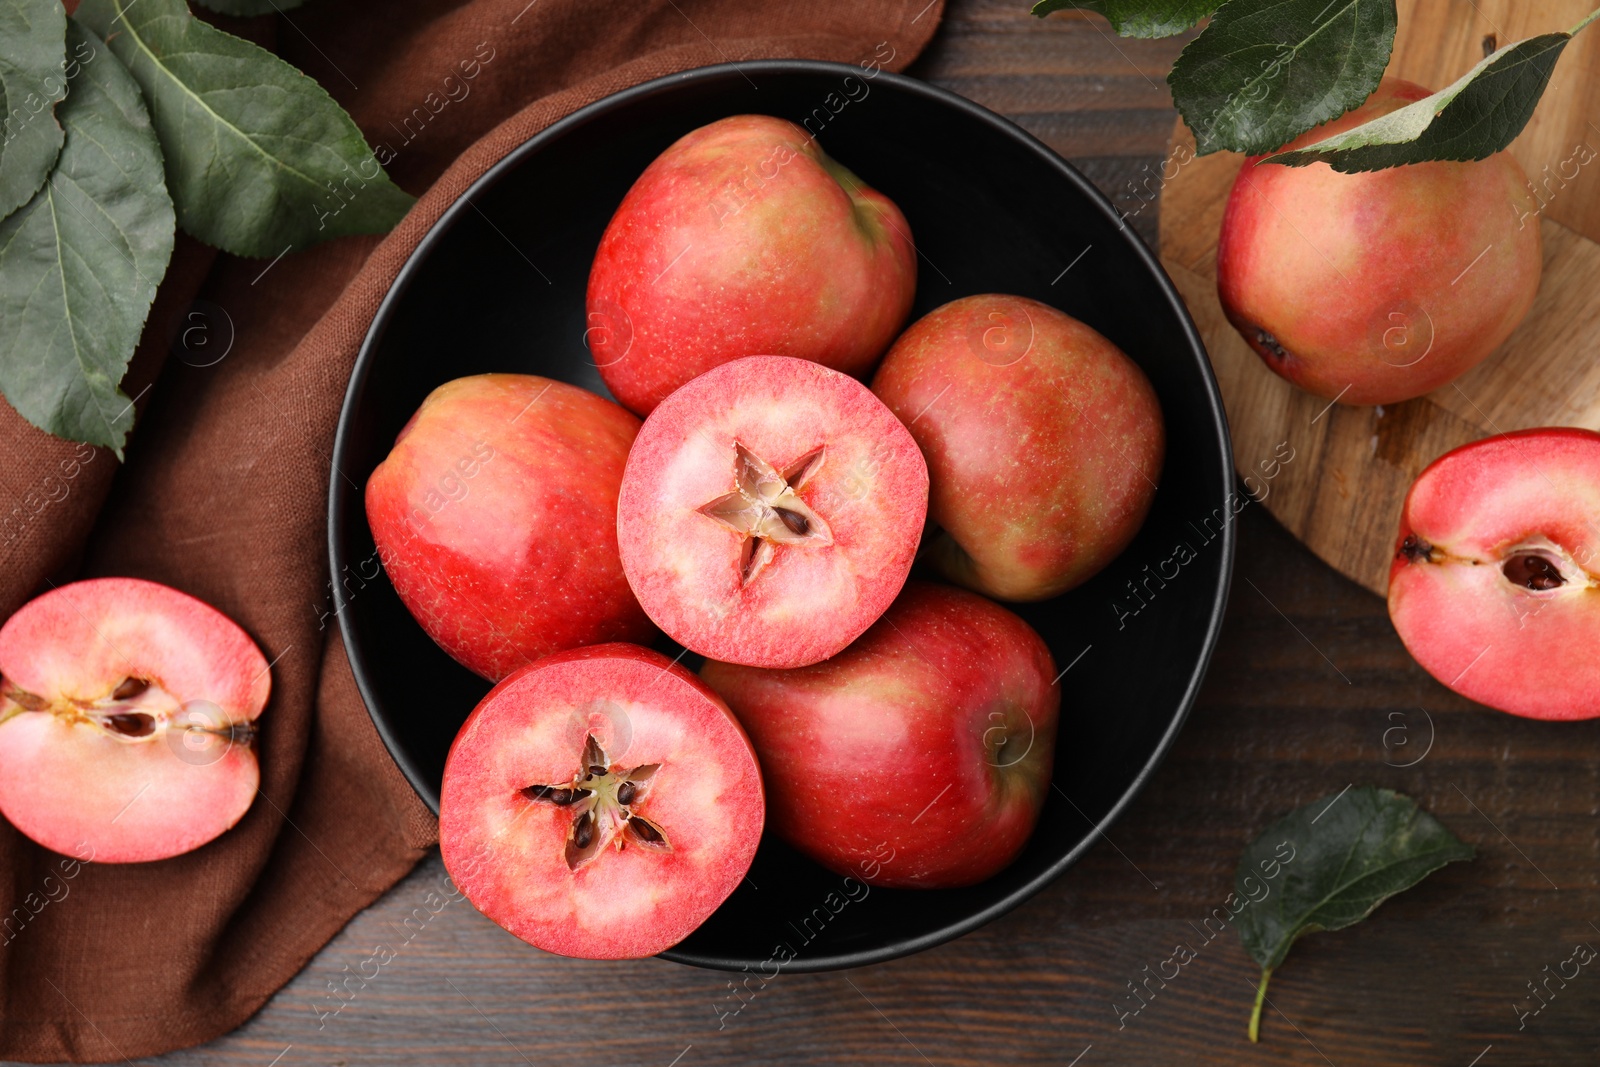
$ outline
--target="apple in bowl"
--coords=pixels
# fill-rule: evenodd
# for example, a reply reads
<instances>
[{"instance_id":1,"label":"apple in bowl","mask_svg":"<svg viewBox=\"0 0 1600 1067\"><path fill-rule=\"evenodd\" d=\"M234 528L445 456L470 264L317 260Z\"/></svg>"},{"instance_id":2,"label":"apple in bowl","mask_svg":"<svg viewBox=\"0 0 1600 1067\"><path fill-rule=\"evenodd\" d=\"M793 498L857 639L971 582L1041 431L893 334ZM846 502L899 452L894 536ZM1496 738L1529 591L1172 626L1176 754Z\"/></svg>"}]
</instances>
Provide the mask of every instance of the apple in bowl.
<instances>
[{"instance_id":1,"label":"apple in bowl","mask_svg":"<svg viewBox=\"0 0 1600 1067\"><path fill-rule=\"evenodd\" d=\"M766 812L760 771L746 736L721 699L685 668L648 649L616 642L563 652L523 667L498 684L469 716L448 753L440 805L440 849L449 874L477 909L519 938L553 953L595 959L638 958L661 952L691 933L740 884L755 854Z\"/></svg>"},{"instance_id":2,"label":"apple in bowl","mask_svg":"<svg viewBox=\"0 0 1600 1067\"><path fill-rule=\"evenodd\" d=\"M799 669L775 670L708 661L700 673L743 722L763 766L773 827L785 840L829 869L887 887L940 888L974 884L994 875L1014 860L1032 834L1051 782L1060 698L1053 659L1041 638L1021 619L979 595L942 585L913 580L881 619L848 649L826 661Z\"/></svg>"},{"instance_id":3,"label":"apple in bowl","mask_svg":"<svg viewBox=\"0 0 1600 1067\"><path fill-rule=\"evenodd\" d=\"M736 358L760 354L805 358L852 375L865 376L893 339L912 306L917 261L908 223L895 204L824 153L813 136L790 121L762 115L737 115L697 128L666 149L633 184L601 238L588 281L585 337L605 384L621 404L644 416L669 394L697 375Z\"/></svg>"},{"instance_id":4,"label":"apple in bowl","mask_svg":"<svg viewBox=\"0 0 1600 1067\"><path fill-rule=\"evenodd\" d=\"M881 615L899 592L913 564L926 513L929 473L914 440L897 418L856 379L809 361L784 357L750 357L718 366L674 392L648 417L629 455L617 506L618 543L626 579L651 619L674 640L699 654L725 661L780 668L813 664L842 650Z\"/></svg>"},{"instance_id":5,"label":"apple in bowl","mask_svg":"<svg viewBox=\"0 0 1600 1067\"><path fill-rule=\"evenodd\" d=\"M365 491L366 512L380 558L402 602L430 637L457 661L492 682L549 653L606 641L648 642L656 633L627 586L616 548L615 513L623 468L640 420L617 405L585 389L533 375L487 374L457 379L434 389L400 432L390 453L371 475Z\"/></svg>"},{"instance_id":6,"label":"apple in bowl","mask_svg":"<svg viewBox=\"0 0 1600 1067\"><path fill-rule=\"evenodd\" d=\"M1124 550L1139 530L1153 502L1164 458L1165 435L1160 406L1152 386L1138 365L1093 328L1050 306L1018 296L987 294L953 300L916 321L895 343L872 381L873 392L905 423L925 455L930 471L929 517L938 530L927 548L928 561L951 581L1003 600L1030 601L1051 598L1084 582Z\"/></svg>"}]
</instances>

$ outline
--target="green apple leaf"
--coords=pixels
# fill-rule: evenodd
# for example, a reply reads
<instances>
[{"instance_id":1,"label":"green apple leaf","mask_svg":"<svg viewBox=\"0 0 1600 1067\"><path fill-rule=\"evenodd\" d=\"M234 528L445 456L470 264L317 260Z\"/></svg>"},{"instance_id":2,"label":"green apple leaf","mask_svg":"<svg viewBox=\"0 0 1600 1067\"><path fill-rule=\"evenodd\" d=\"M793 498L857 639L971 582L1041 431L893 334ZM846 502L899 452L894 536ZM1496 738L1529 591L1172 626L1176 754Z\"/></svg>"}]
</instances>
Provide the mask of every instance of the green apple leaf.
<instances>
[{"instance_id":1,"label":"green apple leaf","mask_svg":"<svg viewBox=\"0 0 1600 1067\"><path fill-rule=\"evenodd\" d=\"M1140 38L1158 38L1176 35L1188 30L1219 7L1224 0L1038 0L1031 9L1032 14L1041 18L1057 10L1079 9L1097 12L1107 18L1115 32L1120 36Z\"/></svg>"},{"instance_id":2,"label":"green apple leaf","mask_svg":"<svg viewBox=\"0 0 1600 1067\"><path fill-rule=\"evenodd\" d=\"M1336 135L1296 150L1269 156L1266 162L1298 166L1322 161L1342 172L1367 171L1432 160L1481 160L1509 146L1526 126L1547 86L1556 63L1572 36L1600 15L1598 10L1569 32L1553 32L1526 39L1497 50L1452 85L1428 97Z\"/></svg>"},{"instance_id":3,"label":"green apple leaf","mask_svg":"<svg viewBox=\"0 0 1600 1067\"><path fill-rule=\"evenodd\" d=\"M43 184L63 144L64 132L53 114L55 106L66 95L65 52L66 15L60 0L0 0L0 218L4 218L28 201Z\"/></svg>"},{"instance_id":4,"label":"green apple leaf","mask_svg":"<svg viewBox=\"0 0 1600 1067\"><path fill-rule=\"evenodd\" d=\"M287 10L300 6L306 0L198 0L202 5L209 9L225 15L240 17L249 17L270 14Z\"/></svg>"},{"instance_id":5,"label":"green apple leaf","mask_svg":"<svg viewBox=\"0 0 1600 1067\"><path fill-rule=\"evenodd\" d=\"M1361 921L1385 901L1450 862L1471 859L1475 852L1408 797L1383 789L1364 787L1325 797L1292 812L1267 828L1241 855L1235 881L1237 896L1255 901L1238 915L1236 924L1245 948L1263 969L1249 1028L1250 1040L1257 1041L1260 1015L1270 975L1281 965L1294 941L1308 932L1340 930ZM1260 893L1268 868L1280 875L1275 886L1259 897L1248 891L1252 881Z\"/></svg>"},{"instance_id":6,"label":"green apple leaf","mask_svg":"<svg viewBox=\"0 0 1600 1067\"><path fill-rule=\"evenodd\" d=\"M133 403L118 389L174 247L174 208L164 185L161 151L136 83L103 43L73 19L64 34L73 55L88 54L56 114L64 129L64 143L47 181L24 206L0 223L0 386L0 391L27 421L59 437L121 449L133 419Z\"/></svg>"},{"instance_id":7,"label":"green apple leaf","mask_svg":"<svg viewBox=\"0 0 1600 1067\"><path fill-rule=\"evenodd\" d=\"M1167 78L1177 109L1195 135L1199 155L1224 150L1257 155L1280 147L1306 131L1363 103L1378 85L1392 52L1397 23L1396 0L1227 0L1202 33L1185 47Z\"/></svg>"},{"instance_id":8,"label":"green apple leaf","mask_svg":"<svg viewBox=\"0 0 1600 1067\"><path fill-rule=\"evenodd\" d=\"M182 0L84 0L78 15L102 33L142 87L167 161L167 177L182 228L202 241L240 256L271 257L336 236L387 232L403 216L415 199L390 182L350 116L314 81L269 52L193 17Z\"/></svg>"}]
</instances>

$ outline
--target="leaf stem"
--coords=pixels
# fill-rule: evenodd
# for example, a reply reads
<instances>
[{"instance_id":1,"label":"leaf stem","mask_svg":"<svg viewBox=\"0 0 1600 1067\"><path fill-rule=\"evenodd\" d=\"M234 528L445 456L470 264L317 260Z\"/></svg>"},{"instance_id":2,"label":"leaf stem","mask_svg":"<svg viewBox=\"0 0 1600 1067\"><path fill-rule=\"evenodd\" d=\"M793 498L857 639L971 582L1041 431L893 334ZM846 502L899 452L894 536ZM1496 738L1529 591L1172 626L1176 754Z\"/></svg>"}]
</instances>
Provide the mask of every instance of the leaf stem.
<instances>
[{"instance_id":1,"label":"leaf stem","mask_svg":"<svg viewBox=\"0 0 1600 1067\"><path fill-rule=\"evenodd\" d=\"M1263 968L1261 977L1248 1028L1249 1039L1253 1043L1259 1043L1259 1027L1262 1008L1270 976L1273 972L1271 968Z\"/></svg>"}]
</instances>

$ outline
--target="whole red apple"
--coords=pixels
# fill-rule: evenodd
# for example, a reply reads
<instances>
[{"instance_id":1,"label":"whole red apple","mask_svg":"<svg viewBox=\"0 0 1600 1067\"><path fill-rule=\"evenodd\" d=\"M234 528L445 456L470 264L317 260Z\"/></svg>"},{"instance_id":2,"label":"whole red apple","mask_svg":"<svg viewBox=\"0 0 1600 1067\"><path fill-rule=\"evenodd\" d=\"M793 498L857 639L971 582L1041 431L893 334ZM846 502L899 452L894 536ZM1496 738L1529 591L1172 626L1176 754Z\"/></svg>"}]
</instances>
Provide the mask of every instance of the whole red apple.
<instances>
[{"instance_id":1,"label":"whole red apple","mask_svg":"<svg viewBox=\"0 0 1600 1067\"><path fill-rule=\"evenodd\" d=\"M1504 434L1467 445L1441 456L1422 472L1407 494L1387 595L1391 618L1408 651L1438 680L1472 700L1527 718L1568 720L1600 717L1600 434L1581 429L1550 428Z\"/></svg>"},{"instance_id":2,"label":"whole red apple","mask_svg":"<svg viewBox=\"0 0 1600 1067\"><path fill-rule=\"evenodd\" d=\"M641 423L614 403L578 387L532 375L491 374L457 379L434 390L402 430L389 456L374 470L366 489L366 511L381 561L402 601L434 641L459 662L491 681L554 651L611 640L649 641L656 632L626 584L616 543L616 502L627 454Z\"/></svg>"},{"instance_id":3,"label":"whole red apple","mask_svg":"<svg viewBox=\"0 0 1600 1067\"><path fill-rule=\"evenodd\" d=\"M647 648L609 643L555 654L510 674L489 693L466 721L451 748L443 776L439 828L442 856L451 876L475 907L511 933L549 952L594 959L635 958L659 953L687 936L740 885L759 845L765 810L761 776L750 742L722 700L689 671Z\"/></svg>"},{"instance_id":4,"label":"whole red apple","mask_svg":"<svg viewBox=\"0 0 1600 1067\"><path fill-rule=\"evenodd\" d=\"M1223 221L1217 259L1219 297L1230 321L1269 367L1304 390L1350 404L1387 404L1423 395L1453 380L1492 353L1525 317L1537 292L1542 267L1539 207L1520 164L1504 150L1478 162L1425 162L1366 173L1341 174L1322 162L1296 167L1246 160L1234 184ZM1365 105L1287 145L1302 147L1427 97L1430 91L1409 82L1386 78Z\"/></svg>"},{"instance_id":5,"label":"whole red apple","mask_svg":"<svg viewBox=\"0 0 1600 1067\"><path fill-rule=\"evenodd\" d=\"M1032 833L1050 785L1060 697L1052 657L1042 640L1020 618L976 594L930 583L911 582L882 619L845 651L822 663L794 670L771 670L707 661L701 675L728 703L748 731L763 767L773 827L785 840L830 869L885 886L931 888L969 885L990 877L1014 860Z\"/></svg>"},{"instance_id":6,"label":"whole red apple","mask_svg":"<svg viewBox=\"0 0 1600 1067\"><path fill-rule=\"evenodd\" d=\"M785 357L750 357L719 366L677 390L648 417L629 456L617 505L617 538L626 577L651 619L681 645L713 659L771 667L796 667L817 662L839 652L873 623L895 599L912 567L926 514L929 474L915 441L889 410L859 381L813 362Z\"/></svg>"},{"instance_id":7,"label":"whole red apple","mask_svg":"<svg viewBox=\"0 0 1600 1067\"><path fill-rule=\"evenodd\" d=\"M809 359L856 376L866 376L910 311L917 266L908 223L894 204L826 155L806 131L790 122L766 116L742 114L701 127L672 144L634 183L602 237L588 282L586 339L607 387L623 405L642 415L694 376L736 358L764 353Z\"/></svg>"},{"instance_id":8,"label":"whole red apple","mask_svg":"<svg viewBox=\"0 0 1600 1067\"><path fill-rule=\"evenodd\" d=\"M908 426L929 462L931 519L941 530L928 549L928 559L950 580L1001 599L1027 601L1052 597L1083 582L1116 557L1134 537L1149 511L1164 458L1164 431L1159 403L1147 378L1134 362L1092 328L1052 307L1021 297L991 294L963 298L940 307L916 322L897 340L872 382L873 391Z\"/></svg>"},{"instance_id":9,"label":"whole red apple","mask_svg":"<svg viewBox=\"0 0 1600 1067\"><path fill-rule=\"evenodd\" d=\"M270 691L269 664L251 638L229 618L203 602L167 586L134 578L99 578L60 586L23 605L0 630L0 813L28 837L54 851L111 863L157 860L188 852L214 839L242 818L256 795L260 775L252 740Z\"/></svg>"}]
</instances>

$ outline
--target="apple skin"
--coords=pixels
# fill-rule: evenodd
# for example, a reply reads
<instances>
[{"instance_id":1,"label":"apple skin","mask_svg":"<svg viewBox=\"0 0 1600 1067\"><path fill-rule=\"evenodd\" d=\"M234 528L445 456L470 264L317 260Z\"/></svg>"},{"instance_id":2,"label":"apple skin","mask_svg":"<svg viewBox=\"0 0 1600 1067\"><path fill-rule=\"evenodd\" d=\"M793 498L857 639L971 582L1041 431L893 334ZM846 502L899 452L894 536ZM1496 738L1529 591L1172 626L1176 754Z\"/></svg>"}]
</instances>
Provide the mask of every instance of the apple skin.
<instances>
[{"instance_id":1,"label":"apple skin","mask_svg":"<svg viewBox=\"0 0 1600 1067\"><path fill-rule=\"evenodd\" d=\"M766 779L770 824L785 840L829 869L888 887L941 888L975 884L1013 862L1033 831L1050 785L1060 698L1054 663L1046 645L1020 618L980 596L942 585L913 580L882 619L843 653L806 669L772 670L707 661L701 676L727 701L752 739Z\"/></svg>"},{"instance_id":2,"label":"apple skin","mask_svg":"<svg viewBox=\"0 0 1600 1067\"><path fill-rule=\"evenodd\" d=\"M62 585L25 604L0 629L0 813L31 839L59 853L106 863L144 862L176 856L204 845L237 823L252 804L260 783L253 724L266 706L271 686L269 664L251 638L227 616L194 597L152 581L114 576Z\"/></svg>"},{"instance_id":3,"label":"apple skin","mask_svg":"<svg viewBox=\"0 0 1600 1067\"><path fill-rule=\"evenodd\" d=\"M672 391L710 368L747 355L769 354L808 359L858 377L866 376L909 313L916 281L916 256L905 217L893 203L825 155L811 135L791 122L767 116L742 114L696 129L667 148L634 183L602 237L588 281L586 339L604 382L620 403L644 416Z\"/></svg>"},{"instance_id":4,"label":"apple skin","mask_svg":"<svg viewBox=\"0 0 1600 1067\"><path fill-rule=\"evenodd\" d=\"M617 642L560 652L518 670L498 684L471 713L452 745L444 770L439 827L441 854L451 877L478 910L525 942L562 955L596 959L640 958L658 953L688 936L741 884L758 847L766 814L761 772L746 735L721 699L687 669L649 649ZM621 771L656 766L630 814L652 821L671 848L651 849L621 834L601 837L592 859L574 868L564 854L579 806L528 797L528 786L570 784L587 751L586 738L593 738L605 755L601 766ZM602 826L614 825L600 805Z\"/></svg>"},{"instance_id":5,"label":"apple skin","mask_svg":"<svg viewBox=\"0 0 1600 1067\"><path fill-rule=\"evenodd\" d=\"M1537 719L1570 720L1600 717L1600 434L1571 427L1518 431L1472 443L1445 454L1424 470L1407 493L1387 597L1391 619L1408 650L1432 676L1469 699L1517 715Z\"/></svg>"},{"instance_id":6,"label":"apple skin","mask_svg":"<svg viewBox=\"0 0 1600 1067\"><path fill-rule=\"evenodd\" d=\"M459 662L492 682L551 652L615 639L647 644L656 633L623 576L616 540L616 505L623 468L640 423L633 415L594 393L563 383L530 375L488 374L453 380L434 390L400 433L390 454L373 472L366 489L366 511L382 563L403 603L436 643Z\"/></svg>"},{"instance_id":7,"label":"apple skin","mask_svg":"<svg viewBox=\"0 0 1600 1067\"><path fill-rule=\"evenodd\" d=\"M1165 437L1160 405L1147 378L1135 363L1094 329L1050 306L1021 297L992 294L956 299L916 321L896 342L872 382L873 392L907 425L929 464L929 515L940 531L927 547L926 559L953 582L1003 600L1028 601L1050 598L1085 581L1127 548L1148 514L1164 459Z\"/></svg>"},{"instance_id":8,"label":"apple skin","mask_svg":"<svg viewBox=\"0 0 1600 1067\"><path fill-rule=\"evenodd\" d=\"M1244 162L1226 207L1217 254L1218 293L1229 320L1270 368L1305 391L1353 405L1390 404L1423 395L1458 377L1492 353L1526 316L1538 289L1542 267L1539 207L1520 164L1504 150L1480 162L1427 162L1366 173L1340 174L1322 162L1299 167L1259 163L1259 155ZM1285 146L1302 147L1430 95L1421 85L1386 78L1365 105Z\"/></svg>"}]
</instances>

